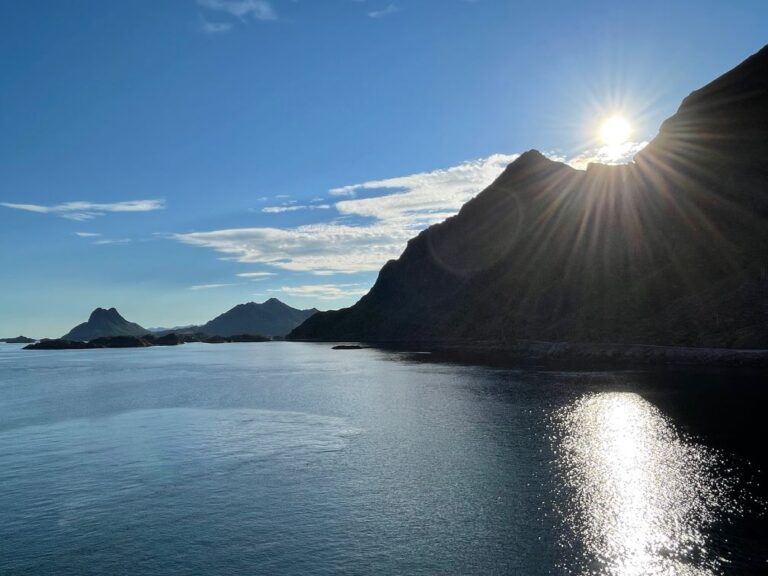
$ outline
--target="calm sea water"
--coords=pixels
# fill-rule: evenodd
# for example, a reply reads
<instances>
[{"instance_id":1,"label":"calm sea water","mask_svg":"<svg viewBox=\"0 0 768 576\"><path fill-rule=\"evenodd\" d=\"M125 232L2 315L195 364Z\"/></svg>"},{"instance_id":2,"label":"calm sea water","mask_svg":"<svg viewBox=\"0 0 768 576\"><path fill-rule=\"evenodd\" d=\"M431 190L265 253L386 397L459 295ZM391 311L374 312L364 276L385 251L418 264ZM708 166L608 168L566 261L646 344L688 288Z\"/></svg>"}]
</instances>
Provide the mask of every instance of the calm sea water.
<instances>
[{"instance_id":1,"label":"calm sea water","mask_svg":"<svg viewBox=\"0 0 768 576\"><path fill-rule=\"evenodd\" d=\"M0 346L0 574L70 575L107 574L510 574L703 575L764 573L768 570L762 463L765 397L758 375L724 374L522 371L432 363L378 350L333 351L326 345L272 343L266 344L198 345L134 350L24 351L13 345Z\"/></svg>"}]
</instances>

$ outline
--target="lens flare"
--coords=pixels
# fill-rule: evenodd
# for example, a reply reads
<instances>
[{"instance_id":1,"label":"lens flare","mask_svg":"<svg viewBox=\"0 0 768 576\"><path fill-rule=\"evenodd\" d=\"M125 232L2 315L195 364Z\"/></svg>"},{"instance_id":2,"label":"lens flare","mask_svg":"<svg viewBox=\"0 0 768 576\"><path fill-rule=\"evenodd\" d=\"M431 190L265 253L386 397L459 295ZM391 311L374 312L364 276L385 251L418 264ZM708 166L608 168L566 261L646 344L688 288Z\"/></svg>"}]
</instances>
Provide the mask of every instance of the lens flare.
<instances>
[{"instance_id":1,"label":"lens flare","mask_svg":"<svg viewBox=\"0 0 768 576\"><path fill-rule=\"evenodd\" d=\"M601 126L599 134L601 139L606 146L613 148L618 147L625 143L629 138L632 132L631 126L627 120L621 116L616 115L605 120Z\"/></svg>"}]
</instances>

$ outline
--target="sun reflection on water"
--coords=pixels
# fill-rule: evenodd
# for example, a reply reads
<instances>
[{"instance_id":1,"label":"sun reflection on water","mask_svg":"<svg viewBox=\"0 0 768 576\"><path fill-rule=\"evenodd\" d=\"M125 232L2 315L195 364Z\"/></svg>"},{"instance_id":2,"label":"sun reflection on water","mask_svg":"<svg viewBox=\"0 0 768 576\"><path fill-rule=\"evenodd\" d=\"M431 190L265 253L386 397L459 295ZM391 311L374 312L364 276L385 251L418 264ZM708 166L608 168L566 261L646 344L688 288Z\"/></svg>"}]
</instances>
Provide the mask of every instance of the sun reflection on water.
<instances>
[{"instance_id":1,"label":"sun reflection on water","mask_svg":"<svg viewBox=\"0 0 768 576\"><path fill-rule=\"evenodd\" d=\"M578 566L562 566L567 573L620 576L675 575L720 575L727 561L713 552L708 544L707 528L723 515L734 511L737 504L732 496L733 480L719 474L718 453L683 437L658 409L635 393L601 393L584 396L555 415L557 463L566 507L560 510L571 536L562 544L579 552Z\"/></svg>"}]
</instances>

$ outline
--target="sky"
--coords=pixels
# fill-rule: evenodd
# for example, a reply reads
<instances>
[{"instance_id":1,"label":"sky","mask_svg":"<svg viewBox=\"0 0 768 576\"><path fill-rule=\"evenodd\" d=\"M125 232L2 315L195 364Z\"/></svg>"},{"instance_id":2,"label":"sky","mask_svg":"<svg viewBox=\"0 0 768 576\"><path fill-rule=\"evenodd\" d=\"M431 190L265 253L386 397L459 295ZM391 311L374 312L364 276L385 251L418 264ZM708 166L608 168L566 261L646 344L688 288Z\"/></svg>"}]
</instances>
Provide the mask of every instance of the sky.
<instances>
[{"instance_id":1,"label":"sky","mask_svg":"<svg viewBox=\"0 0 768 576\"><path fill-rule=\"evenodd\" d=\"M767 43L768 1L665 1L353 0L68 0L4 0L0 11L0 336L59 337L98 307L116 307L128 319L149 327L203 323L239 303L275 297L299 308L333 309L351 305L371 287L382 264L401 253L409 237L455 213L521 153L532 148L581 168L590 160L625 161L655 135L662 120L674 113L682 98L734 66ZM597 136L602 120L619 113L633 129L622 150L607 150Z\"/></svg>"}]
</instances>

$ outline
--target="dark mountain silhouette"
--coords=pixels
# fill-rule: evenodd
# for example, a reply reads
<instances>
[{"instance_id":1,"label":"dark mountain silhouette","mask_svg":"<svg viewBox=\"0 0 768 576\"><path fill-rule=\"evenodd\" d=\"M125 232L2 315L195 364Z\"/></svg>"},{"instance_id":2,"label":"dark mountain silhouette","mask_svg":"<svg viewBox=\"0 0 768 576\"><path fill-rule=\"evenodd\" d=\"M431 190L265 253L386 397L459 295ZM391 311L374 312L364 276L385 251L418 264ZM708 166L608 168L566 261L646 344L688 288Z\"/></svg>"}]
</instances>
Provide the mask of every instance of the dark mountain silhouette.
<instances>
[{"instance_id":1,"label":"dark mountain silhouette","mask_svg":"<svg viewBox=\"0 0 768 576\"><path fill-rule=\"evenodd\" d=\"M370 292L351 308L316 314L289 335L291 339L342 341L482 343L505 346L528 340L742 348L768 348L768 50L767 46L734 69L685 98L676 114L662 124L659 135L626 166L590 165L585 172L548 159L534 149L520 156L485 190L465 205L457 215L424 231L410 241L399 260L387 262Z\"/></svg>"},{"instance_id":2,"label":"dark mountain silhouette","mask_svg":"<svg viewBox=\"0 0 768 576\"><path fill-rule=\"evenodd\" d=\"M238 305L205 324L194 329L210 336L218 336L227 337L241 335L284 336L301 324L305 320L317 312L316 309L301 310L291 307L274 297L260 304L252 302Z\"/></svg>"},{"instance_id":3,"label":"dark mountain silhouette","mask_svg":"<svg viewBox=\"0 0 768 576\"><path fill-rule=\"evenodd\" d=\"M61 338L62 340L81 341L89 341L98 338L105 338L121 336L127 336L140 337L148 334L150 332L137 324L125 320L118 312L115 308L106 309L100 308L96 308L91 314L88 321L77 326Z\"/></svg>"},{"instance_id":4,"label":"dark mountain silhouette","mask_svg":"<svg viewBox=\"0 0 768 576\"><path fill-rule=\"evenodd\" d=\"M26 337L22 335L10 338L6 338L0 339L0 342L5 343L32 343L36 341L31 338Z\"/></svg>"}]
</instances>

